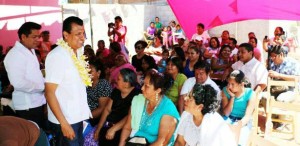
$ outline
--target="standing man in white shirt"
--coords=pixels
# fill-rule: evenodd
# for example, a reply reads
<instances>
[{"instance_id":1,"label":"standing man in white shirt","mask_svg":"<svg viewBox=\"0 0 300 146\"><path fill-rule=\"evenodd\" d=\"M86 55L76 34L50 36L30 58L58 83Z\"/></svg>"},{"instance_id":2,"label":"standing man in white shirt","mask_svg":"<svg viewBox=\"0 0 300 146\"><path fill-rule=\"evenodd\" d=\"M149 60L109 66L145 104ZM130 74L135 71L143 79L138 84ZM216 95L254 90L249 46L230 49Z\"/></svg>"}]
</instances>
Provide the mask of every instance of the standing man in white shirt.
<instances>
[{"instance_id":1,"label":"standing man in white shirt","mask_svg":"<svg viewBox=\"0 0 300 146\"><path fill-rule=\"evenodd\" d=\"M63 23L63 39L58 40L57 44L58 46L47 55L45 66L46 74L45 94L48 104L48 116L49 124L53 131L56 137L56 146L83 146L83 137L82 133L83 129L83 121L90 118L91 114L87 102L86 86L90 86L91 82L88 69L86 67L86 63L83 56L83 47L85 39L85 32L83 22L80 18L72 16L65 19Z\"/></svg>"},{"instance_id":2,"label":"standing man in white shirt","mask_svg":"<svg viewBox=\"0 0 300 146\"><path fill-rule=\"evenodd\" d=\"M42 75L37 57L34 50L38 46L39 42L41 25L33 22L26 22L19 28L18 33L19 41L16 41L15 46L10 50L5 58L4 63L8 76L10 82L14 88L12 95L12 100L17 116L29 120L36 122L40 127L45 128L45 121L44 110L43 106L46 102L44 95L44 79Z\"/></svg>"},{"instance_id":3,"label":"standing man in white shirt","mask_svg":"<svg viewBox=\"0 0 300 146\"><path fill-rule=\"evenodd\" d=\"M191 91L196 83L198 83L202 85L209 85L215 89L216 93L220 93L220 89L216 83L209 77L210 69L210 64L204 61L198 61L194 66L195 77L188 78L184 83L181 90L179 102L181 102L183 103L178 105L185 105L183 104L184 100L184 96L185 98ZM183 111L183 107L179 107L180 115ZM221 100L221 97L220 99L217 100Z\"/></svg>"},{"instance_id":4,"label":"standing man in white shirt","mask_svg":"<svg viewBox=\"0 0 300 146\"><path fill-rule=\"evenodd\" d=\"M201 37L203 41L203 45L204 46L201 46L205 48L209 46L209 42L210 38L209 33L208 35L207 31L204 31L204 24L200 23L197 24L197 29L196 29L197 31L192 37L191 41L196 41L197 36L198 37Z\"/></svg>"}]
</instances>

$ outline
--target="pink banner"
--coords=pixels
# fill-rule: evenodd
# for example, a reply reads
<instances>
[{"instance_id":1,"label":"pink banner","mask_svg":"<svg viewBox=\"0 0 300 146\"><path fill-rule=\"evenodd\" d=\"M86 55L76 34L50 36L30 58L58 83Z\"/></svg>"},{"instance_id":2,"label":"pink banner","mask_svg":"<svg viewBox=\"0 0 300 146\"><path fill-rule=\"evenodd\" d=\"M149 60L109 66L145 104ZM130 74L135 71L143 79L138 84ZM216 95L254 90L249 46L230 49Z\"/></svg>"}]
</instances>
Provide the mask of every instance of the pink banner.
<instances>
[{"instance_id":1,"label":"pink banner","mask_svg":"<svg viewBox=\"0 0 300 146\"><path fill-rule=\"evenodd\" d=\"M213 27L229 23L234 22L245 20L256 19L260 19L293 20L300 20L300 1L298 0L240 0L167 0L188 38L190 38L196 31L196 25L201 22L205 25L205 29L209 29Z\"/></svg>"}]
</instances>

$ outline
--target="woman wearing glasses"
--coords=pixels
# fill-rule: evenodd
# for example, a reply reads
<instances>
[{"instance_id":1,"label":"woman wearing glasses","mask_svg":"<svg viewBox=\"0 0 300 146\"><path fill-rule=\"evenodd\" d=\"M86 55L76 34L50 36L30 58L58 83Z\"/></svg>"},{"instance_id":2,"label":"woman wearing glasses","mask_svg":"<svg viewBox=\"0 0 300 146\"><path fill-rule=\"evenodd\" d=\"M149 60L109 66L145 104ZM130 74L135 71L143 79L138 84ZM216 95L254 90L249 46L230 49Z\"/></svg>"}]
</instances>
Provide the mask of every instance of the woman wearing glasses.
<instances>
[{"instance_id":1,"label":"woman wearing glasses","mask_svg":"<svg viewBox=\"0 0 300 146\"><path fill-rule=\"evenodd\" d=\"M178 129L178 135L176 141L175 146L208 146L206 145L215 146L237 146L235 141L234 136L229 127L220 115L215 111L219 108L219 103L217 98L217 94L213 87L207 85L195 84L192 91L188 95L185 99L185 112L182 114L180 123Z\"/></svg>"},{"instance_id":2,"label":"woman wearing glasses","mask_svg":"<svg viewBox=\"0 0 300 146\"><path fill-rule=\"evenodd\" d=\"M179 121L179 114L174 104L168 97L164 96L165 91L170 87L167 77L160 73L155 70L150 70L146 75L142 89L143 95L135 96L132 102L131 111L129 114L127 121L123 128L122 132L119 146L124 146L128 137L132 131L138 131L133 135L136 137L142 137L146 139L150 144L155 145L174 145L174 133L176 128Z\"/></svg>"}]
</instances>

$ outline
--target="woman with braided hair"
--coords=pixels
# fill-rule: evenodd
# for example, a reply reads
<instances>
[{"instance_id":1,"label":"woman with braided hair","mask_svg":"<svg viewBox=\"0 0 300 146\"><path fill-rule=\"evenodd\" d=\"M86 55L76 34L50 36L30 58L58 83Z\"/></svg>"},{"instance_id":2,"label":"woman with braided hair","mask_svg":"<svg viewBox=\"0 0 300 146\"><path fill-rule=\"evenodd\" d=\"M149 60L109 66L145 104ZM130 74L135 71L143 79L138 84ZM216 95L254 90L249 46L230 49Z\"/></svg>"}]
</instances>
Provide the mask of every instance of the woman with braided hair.
<instances>
[{"instance_id":1,"label":"woman with braided hair","mask_svg":"<svg viewBox=\"0 0 300 146\"><path fill-rule=\"evenodd\" d=\"M188 95L185 99L185 112L182 113L180 124L179 122L178 134L175 146L204 146L208 145L213 146L235 146L237 145L235 141L234 136L228 125L223 119L216 111L220 104L217 98L217 93L214 88L208 85L195 84L192 91Z\"/></svg>"}]
</instances>

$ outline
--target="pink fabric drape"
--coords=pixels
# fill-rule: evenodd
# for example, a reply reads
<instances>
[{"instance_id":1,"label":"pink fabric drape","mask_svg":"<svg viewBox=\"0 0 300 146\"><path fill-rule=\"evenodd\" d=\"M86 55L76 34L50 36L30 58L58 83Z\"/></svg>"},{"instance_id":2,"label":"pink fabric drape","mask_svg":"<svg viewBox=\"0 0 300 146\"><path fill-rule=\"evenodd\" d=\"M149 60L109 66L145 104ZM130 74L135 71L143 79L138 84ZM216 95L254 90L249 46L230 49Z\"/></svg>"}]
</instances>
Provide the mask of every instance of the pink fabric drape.
<instances>
[{"instance_id":1,"label":"pink fabric drape","mask_svg":"<svg viewBox=\"0 0 300 146\"><path fill-rule=\"evenodd\" d=\"M256 19L262 19L295 20L300 20L300 0L285 0L287 1L279 0L167 0L170 6L178 20L185 32L188 38L191 38L192 34L196 32L196 25L200 22L204 24L206 29L207 29L224 24L245 20Z\"/></svg>"}]
</instances>

